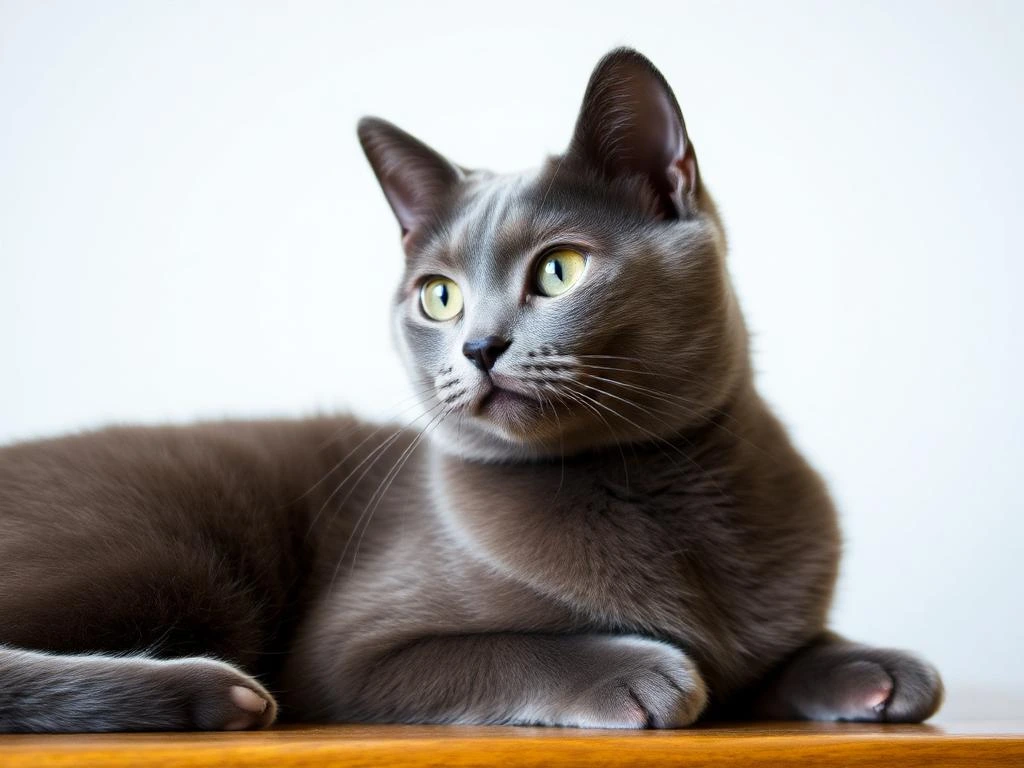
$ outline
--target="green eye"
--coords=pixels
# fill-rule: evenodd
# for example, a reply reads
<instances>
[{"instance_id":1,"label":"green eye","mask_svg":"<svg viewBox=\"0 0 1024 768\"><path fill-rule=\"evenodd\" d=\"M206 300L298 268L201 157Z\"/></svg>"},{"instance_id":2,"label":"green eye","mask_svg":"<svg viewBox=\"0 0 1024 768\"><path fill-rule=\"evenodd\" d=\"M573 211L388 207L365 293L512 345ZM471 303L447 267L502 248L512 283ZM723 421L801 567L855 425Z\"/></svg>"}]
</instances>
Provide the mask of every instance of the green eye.
<instances>
[{"instance_id":1,"label":"green eye","mask_svg":"<svg viewBox=\"0 0 1024 768\"><path fill-rule=\"evenodd\" d=\"M560 249L550 253L543 258L538 266L536 277L537 290L540 294L551 297L562 295L575 285L583 273L586 263L586 258L579 252L569 249Z\"/></svg>"},{"instance_id":2,"label":"green eye","mask_svg":"<svg viewBox=\"0 0 1024 768\"><path fill-rule=\"evenodd\" d=\"M423 286L420 293L420 299L422 307L427 316L436 321L448 321L461 313L463 306L463 300L461 291L456 283L448 278L437 277L429 279Z\"/></svg>"}]
</instances>

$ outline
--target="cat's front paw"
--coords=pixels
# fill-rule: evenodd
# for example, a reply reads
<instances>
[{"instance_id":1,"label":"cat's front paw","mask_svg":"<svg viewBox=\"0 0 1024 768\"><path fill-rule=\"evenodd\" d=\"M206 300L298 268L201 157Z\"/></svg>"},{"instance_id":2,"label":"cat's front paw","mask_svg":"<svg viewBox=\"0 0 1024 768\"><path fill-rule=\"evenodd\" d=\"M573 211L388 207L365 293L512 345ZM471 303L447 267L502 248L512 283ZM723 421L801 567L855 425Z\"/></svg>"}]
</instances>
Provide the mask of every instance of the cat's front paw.
<instances>
[{"instance_id":1,"label":"cat's front paw","mask_svg":"<svg viewBox=\"0 0 1024 768\"><path fill-rule=\"evenodd\" d=\"M188 711L187 719L196 730L243 730L264 728L273 723L277 712L277 706L272 696L254 679L228 664L205 658L191 658L169 662L163 672L167 677L165 685L176 693L176 697Z\"/></svg>"},{"instance_id":2,"label":"cat's front paw","mask_svg":"<svg viewBox=\"0 0 1024 768\"><path fill-rule=\"evenodd\" d=\"M584 670L594 674L583 689L574 696L560 719L562 724L593 728L679 728L692 724L705 708L708 698L706 686L695 665L681 650L664 643L637 637L608 638L592 670Z\"/></svg>"}]
</instances>

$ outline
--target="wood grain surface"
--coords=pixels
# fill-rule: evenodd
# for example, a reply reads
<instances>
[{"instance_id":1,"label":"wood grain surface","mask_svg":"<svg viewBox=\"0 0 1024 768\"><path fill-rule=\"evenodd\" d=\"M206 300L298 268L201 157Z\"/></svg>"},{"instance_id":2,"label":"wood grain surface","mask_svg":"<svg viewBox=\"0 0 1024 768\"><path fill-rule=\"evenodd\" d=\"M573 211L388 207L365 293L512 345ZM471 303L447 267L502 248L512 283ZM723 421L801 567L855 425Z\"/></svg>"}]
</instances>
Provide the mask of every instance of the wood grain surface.
<instances>
[{"instance_id":1,"label":"wood grain surface","mask_svg":"<svg viewBox=\"0 0 1024 768\"><path fill-rule=\"evenodd\" d=\"M348 726L277 728L266 732L162 734L0 735L0 767L36 766L170 766L192 768L203 766L427 766L573 766L582 767L625 766L929 766L1024 766L1024 721L935 726L779 723L721 727L711 726L681 731L594 731L566 729L447 726Z\"/></svg>"}]
</instances>

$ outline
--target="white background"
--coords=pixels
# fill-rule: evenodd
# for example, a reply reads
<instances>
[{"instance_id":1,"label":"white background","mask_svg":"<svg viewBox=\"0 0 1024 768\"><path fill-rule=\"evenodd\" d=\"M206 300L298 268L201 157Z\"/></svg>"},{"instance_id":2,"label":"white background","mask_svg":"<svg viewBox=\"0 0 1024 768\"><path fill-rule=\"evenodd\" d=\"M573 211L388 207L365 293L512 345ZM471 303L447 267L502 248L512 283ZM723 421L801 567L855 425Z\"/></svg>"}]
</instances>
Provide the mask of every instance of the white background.
<instances>
[{"instance_id":1,"label":"white background","mask_svg":"<svg viewBox=\"0 0 1024 768\"><path fill-rule=\"evenodd\" d=\"M387 304L401 259L396 226L356 143L353 126L362 113L385 115L466 165L511 170L532 166L566 144L589 70L612 45L633 44L657 62L677 91L709 186L717 197L731 235L731 267L752 327L761 387L830 482L843 511L848 548L835 613L836 627L854 637L918 649L942 668L950 693L943 718L1018 718L1024 711L1024 628L1020 595L1024 505L1020 488L1024 160L1024 3L689 3L253 3L27 2L0 1L0 442L112 422L301 414L347 406L376 417L392 416L408 390L388 339Z\"/></svg>"}]
</instances>

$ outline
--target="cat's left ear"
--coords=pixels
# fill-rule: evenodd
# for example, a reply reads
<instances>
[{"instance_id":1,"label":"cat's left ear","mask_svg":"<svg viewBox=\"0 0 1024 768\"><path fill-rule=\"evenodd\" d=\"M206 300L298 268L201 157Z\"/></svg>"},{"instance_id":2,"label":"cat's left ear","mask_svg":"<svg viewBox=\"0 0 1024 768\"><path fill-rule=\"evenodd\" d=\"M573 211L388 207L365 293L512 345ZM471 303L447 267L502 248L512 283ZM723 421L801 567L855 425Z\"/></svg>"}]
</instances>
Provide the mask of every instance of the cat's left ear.
<instances>
[{"instance_id":1,"label":"cat's left ear","mask_svg":"<svg viewBox=\"0 0 1024 768\"><path fill-rule=\"evenodd\" d=\"M663 76L646 57L632 49L620 48L606 55L597 65L589 82L566 159L577 161L597 171L606 178L642 177L657 199L657 216L667 218L685 218L697 212L700 192L700 182L695 152L687 135L681 110L671 89Z\"/></svg>"},{"instance_id":2,"label":"cat's left ear","mask_svg":"<svg viewBox=\"0 0 1024 768\"><path fill-rule=\"evenodd\" d=\"M362 147L393 211L400 224L403 242L407 245L411 237L421 228L448 197L464 175L462 170L425 144L396 126L380 118L364 117L359 122L357 130Z\"/></svg>"}]
</instances>

